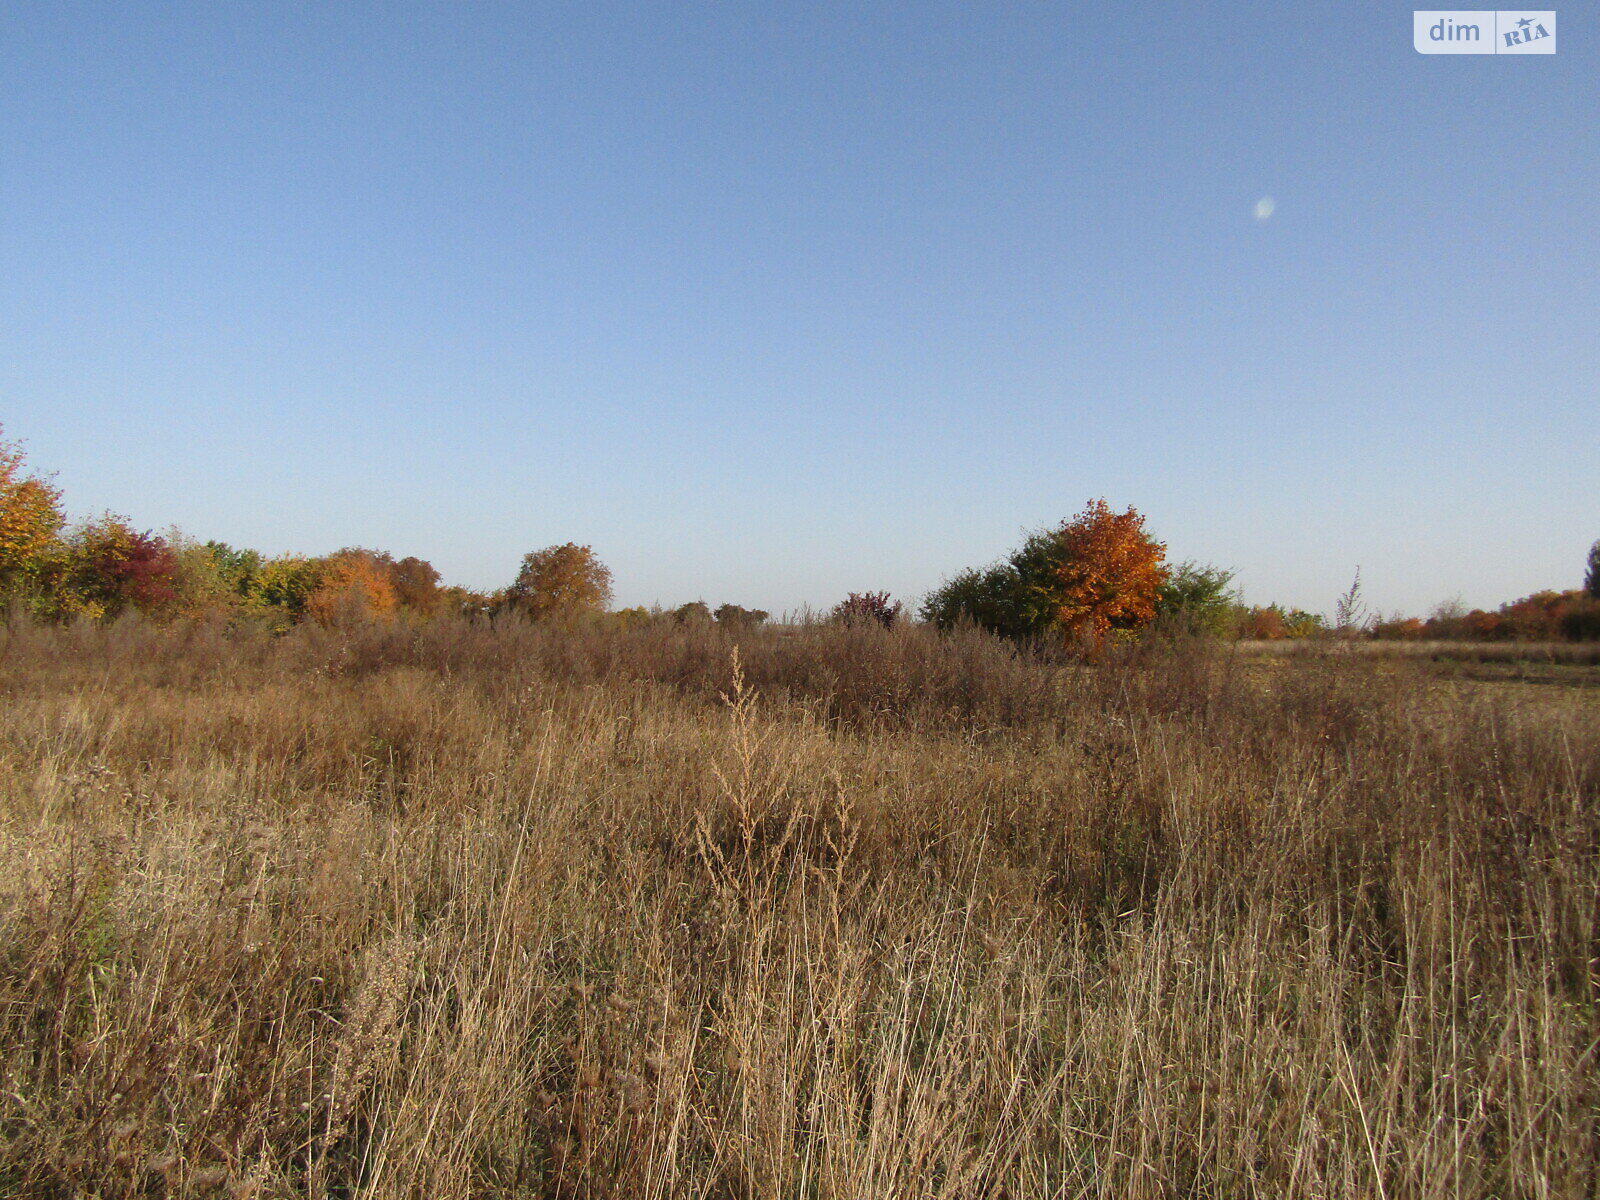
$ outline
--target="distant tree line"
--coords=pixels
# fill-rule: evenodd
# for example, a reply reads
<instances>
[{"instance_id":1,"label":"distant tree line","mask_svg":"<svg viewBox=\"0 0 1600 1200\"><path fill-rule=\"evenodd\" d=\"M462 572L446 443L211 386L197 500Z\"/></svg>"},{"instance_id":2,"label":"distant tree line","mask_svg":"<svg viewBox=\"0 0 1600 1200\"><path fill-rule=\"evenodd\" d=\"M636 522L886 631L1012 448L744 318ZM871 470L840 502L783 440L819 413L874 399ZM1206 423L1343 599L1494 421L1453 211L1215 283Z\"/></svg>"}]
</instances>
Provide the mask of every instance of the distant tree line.
<instances>
[{"instance_id":1,"label":"distant tree line","mask_svg":"<svg viewBox=\"0 0 1600 1200\"><path fill-rule=\"evenodd\" d=\"M50 480L29 472L21 447L0 437L0 605L46 619L112 618L131 611L150 617L249 617L277 631L309 619L320 623L512 614L543 622L585 619L601 613L622 628L658 621L748 631L766 622L769 613L726 602L714 610L701 600L665 612L634 608L612 613L612 574L589 546L570 542L528 553L511 585L491 593L442 584L439 572L426 560L353 546L322 556L268 555L218 542L141 530L114 513L69 524ZM1233 572L1192 562L1172 564L1135 509L1115 513L1103 500L1091 500L1076 517L1027 536L1021 546L993 564L961 571L924 598L918 616L941 630L969 624L1015 640L1046 639L1086 645L1133 639L1148 629L1187 635L1271 640L1328 636L1457 640L1600 640L1600 541L1589 550L1583 589L1538 592L1490 611L1443 606L1427 618L1369 619L1359 598L1360 575L1337 607L1334 621L1290 607L1245 605L1233 588ZM827 614L836 624L893 629L906 620L905 607L886 592L852 592Z\"/></svg>"},{"instance_id":2,"label":"distant tree line","mask_svg":"<svg viewBox=\"0 0 1600 1200\"><path fill-rule=\"evenodd\" d=\"M1465 609L1458 605L1442 605L1426 619L1399 617L1374 622L1371 632L1375 638L1390 640L1555 641L1600 641L1600 593L1588 587L1564 591L1542 591L1502 605L1497 610Z\"/></svg>"},{"instance_id":3,"label":"distant tree line","mask_svg":"<svg viewBox=\"0 0 1600 1200\"><path fill-rule=\"evenodd\" d=\"M515 611L542 621L604 610L611 604L611 575L589 547L569 543L528 554L513 585L491 594L442 584L439 572L426 560L353 546L323 556L269 555L214 540L200 541L176 532L163 535L139 530L124 517L109 513L76 523L66 521L59 491L49 480L28 472L21 447L0 437L0 602L46 619L113 618L131 611L150 617L246 616L279 631L308 618L325 624L351 620L392 620L403 614L422 620L446 614L478 615Z\"/></svg>"}]
</instances>

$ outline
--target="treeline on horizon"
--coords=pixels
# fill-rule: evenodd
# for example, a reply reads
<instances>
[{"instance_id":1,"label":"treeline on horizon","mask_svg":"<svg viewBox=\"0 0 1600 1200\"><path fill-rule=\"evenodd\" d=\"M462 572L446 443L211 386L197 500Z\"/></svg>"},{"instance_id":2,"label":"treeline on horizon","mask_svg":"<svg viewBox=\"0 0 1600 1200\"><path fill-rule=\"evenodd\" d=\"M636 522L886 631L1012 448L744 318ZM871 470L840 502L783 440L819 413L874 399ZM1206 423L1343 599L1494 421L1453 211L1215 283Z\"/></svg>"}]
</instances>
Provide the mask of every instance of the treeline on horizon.
<instances>
[{"instance_id":1,"label":"treeline on horizon","mask_svg":"<svg viewBox=\"0 0 1600 1200\"><path fill-rule=\"evenodd\" d=\"M768 613L728 603L715 610L700 600L671 610L634 608L612 611L612 576L590 547L569 542L528 553L514 582L491 592L443 584L440 573L425 559L354 546L320 556L267 554L173 531L160 536L112 513L69 523L57 487L28 469L21 447L0 437L0 610L49 621L113 619L132 612L154 620L229 618L250 620L278 633L308 619L319 623L494 617L512 613L536 620L598 618L626 627L662 620L750 628L766 621ZM1191 562L1172 564L1133 508L1117 514L1095 500L1073 519L1029 536L1022 546L992 565L961 572L926 596L915 615L941 629L970 623L1011 639L1130 640L1148 629L1244 640L1282 640L1339 636L1399 640L1600 641L1600 540L1589 551L1584 588L1540 591L1488 611L1444 603L1427 618L1374 616L1361 600L1359 574L1331 618L1275 604L1247 605L1232 585L1232 571ZM907 619L905 607L882 592L852 593L826 614L833 620L895 625Z\"/></svg>"}]
</instances>

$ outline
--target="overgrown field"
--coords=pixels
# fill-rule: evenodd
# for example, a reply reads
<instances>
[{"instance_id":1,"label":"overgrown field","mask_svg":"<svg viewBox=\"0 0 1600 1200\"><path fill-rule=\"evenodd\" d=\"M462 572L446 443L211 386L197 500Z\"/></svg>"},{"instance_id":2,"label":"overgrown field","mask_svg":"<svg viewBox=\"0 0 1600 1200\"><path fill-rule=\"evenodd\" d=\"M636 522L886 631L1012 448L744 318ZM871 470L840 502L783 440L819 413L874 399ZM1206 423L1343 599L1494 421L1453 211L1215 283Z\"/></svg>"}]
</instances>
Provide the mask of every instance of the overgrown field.
<instances>
[{"instance_id":1,"label":"overgrown field","mask_svg":"<svg viewBox=\"0 0 1600 1200\"><path fill-rule=\"evenodd\" d=\"M1556 685L1523 697L1430 674L1429 664L1328 654L1251 664L1224 647L1151 645L1088 665L1015 651L985 636L858 628L577 630L444 624L231 636L216 627L11 628L0 647L0 1196L815 1197L1588 1197L1600 1190L1600 719Z\"/></svg>"}]
</instances>

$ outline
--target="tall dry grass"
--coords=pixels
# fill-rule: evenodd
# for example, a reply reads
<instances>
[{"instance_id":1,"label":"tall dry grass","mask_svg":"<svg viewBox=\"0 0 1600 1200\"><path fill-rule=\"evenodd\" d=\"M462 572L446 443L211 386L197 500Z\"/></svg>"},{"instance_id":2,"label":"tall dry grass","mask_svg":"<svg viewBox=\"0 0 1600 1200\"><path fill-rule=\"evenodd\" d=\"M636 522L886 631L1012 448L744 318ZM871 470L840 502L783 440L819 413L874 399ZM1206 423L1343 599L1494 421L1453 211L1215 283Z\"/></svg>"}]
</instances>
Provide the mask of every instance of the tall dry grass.
<instances>
[{"instance_id":1,"label":"tall dry grass","mask_svg":"<svg viewBox=\"0 0 1600 1200\"><path fill-rule=\"evenodd\" d=\"M1507 704L1394 664L1331 656L1260 670L1206 646L1150 647L1085 667L970 636L870 629L557 631L520 625L300 631L281 638L126 624L106 629L13 627L0 638L0 1196L720 1197L1582 1197L1600 1187L1600 963L1600 730L1585 706Z\"/></svg>"}]
</instances>

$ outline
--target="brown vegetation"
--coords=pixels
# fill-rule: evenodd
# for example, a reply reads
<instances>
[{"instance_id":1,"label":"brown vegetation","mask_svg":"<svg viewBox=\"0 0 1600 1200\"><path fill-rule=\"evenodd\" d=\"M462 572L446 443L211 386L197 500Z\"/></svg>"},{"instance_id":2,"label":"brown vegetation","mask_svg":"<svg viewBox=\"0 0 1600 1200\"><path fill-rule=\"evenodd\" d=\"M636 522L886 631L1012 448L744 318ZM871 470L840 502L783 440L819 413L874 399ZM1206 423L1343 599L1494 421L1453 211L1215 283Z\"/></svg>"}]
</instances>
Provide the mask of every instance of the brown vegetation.
<instances>
[{"instance_id":1,"label":"brown vegetation","mask_svg":"<svg viewBox=\"0 0 1600 1200\"><path fill-rule=\"evenodd\" d=\"M278 639L204 624L11 627L0 639L0 1194L9 1196L734 1197L1579 1197L1596 1193L1600 730L1580 713L1432 686L1421 663L1322 654L1252 671L1218 645L1145 645L1085 667L968 632L853 624L777 630L662 621L634 629L442 620L300 626Z\"/></svg>"},{"instance_id":2,"label":"brown vegetation","mask_svg":"<svg viewBox=\"0 0 1600 1200\"><path fill-rule=\"evenodd\" d=\"M612 574L596 557L591 547L569 543L526 554L516 582L507 591L507 602L513 610L537 619L570 619L581 614L605 611L612 601Z\"/></svg>"}]
</instances>

